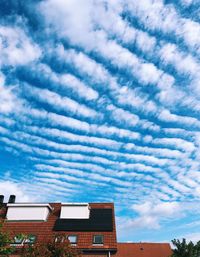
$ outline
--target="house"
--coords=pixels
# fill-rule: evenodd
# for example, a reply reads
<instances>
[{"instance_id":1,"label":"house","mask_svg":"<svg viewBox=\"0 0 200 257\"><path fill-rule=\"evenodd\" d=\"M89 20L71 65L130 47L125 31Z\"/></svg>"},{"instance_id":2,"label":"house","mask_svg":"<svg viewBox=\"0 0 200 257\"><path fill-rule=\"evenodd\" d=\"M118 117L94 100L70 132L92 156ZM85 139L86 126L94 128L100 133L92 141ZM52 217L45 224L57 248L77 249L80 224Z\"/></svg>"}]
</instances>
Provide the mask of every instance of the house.
<instances>
[{"instance_id":1,"label":"house","mask_svg":"<svg viewBox=\"0 0 200 257\"><path fill-rule=\"evenodd\" d=\"M165 257L170 256L172 255L172 251L170 245L171 244L165 243L118 243L117 246L117 252L115 256L116 257Z\"/></svg>"},{"instance_id":2,"label":"house","mask_svg":"<svg viewBox=\"0 0 200 257\"><path fill-rule=\"evenodd\" d=\"M15 196L11 195L8 204L2 202L3 197L0 195L0 203L2 207L0 214L5 220L4 229L10 233L14 239L14 244L18 249L27 243L44 242L55 237L61 233L67 237L72 246L81 251L83 256L88 257L150 257L170 257L171 251L169 244L144 244L117 243L115 219L114 207L114 203L15 203ZM20 234L24 234L28 235L28 238L16 237Z\"/></svg>"}]
</instances>

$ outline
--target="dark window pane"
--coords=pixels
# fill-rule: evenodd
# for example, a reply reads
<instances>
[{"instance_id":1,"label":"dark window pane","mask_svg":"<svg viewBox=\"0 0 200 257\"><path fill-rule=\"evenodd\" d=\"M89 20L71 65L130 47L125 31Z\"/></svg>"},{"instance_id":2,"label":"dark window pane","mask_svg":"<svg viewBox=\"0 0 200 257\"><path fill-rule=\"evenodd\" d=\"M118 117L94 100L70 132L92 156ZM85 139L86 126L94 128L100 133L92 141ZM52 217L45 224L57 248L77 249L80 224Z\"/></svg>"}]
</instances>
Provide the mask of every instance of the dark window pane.
<instances>
[{"instance_id":1,"label":"dark window pane","mask_svg":"<svg viewBox=\"0 0 200 257\"><path fill-rule=\"evenodd\" d=\"M103 235L94 235L93 242L95 244L103 244Z\"/></svg>"}]
</instances>

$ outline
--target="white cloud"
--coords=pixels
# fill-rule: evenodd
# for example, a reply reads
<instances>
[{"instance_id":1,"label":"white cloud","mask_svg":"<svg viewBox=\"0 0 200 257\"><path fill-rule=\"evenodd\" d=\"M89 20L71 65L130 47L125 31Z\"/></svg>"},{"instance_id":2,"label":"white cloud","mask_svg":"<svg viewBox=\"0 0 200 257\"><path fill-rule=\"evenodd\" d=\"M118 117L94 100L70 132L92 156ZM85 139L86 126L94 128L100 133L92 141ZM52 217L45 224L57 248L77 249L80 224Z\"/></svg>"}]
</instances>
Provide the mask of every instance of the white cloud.
<instances>
[{"instance_id":1,"label":"white cloud","mask_svg":"<svg viewBox=\"0 0 200 257\"><path fill-rule=\"evenodd\" d=\"M43 136L45 135L55 139L58 138L65 141L68 141L76 143L78 142L81 144L89 144L95 146L96 146L99 148L114 149L118 149L121 147L122 143L116 141L111 139L95 137L95 136L80 135L75 133L71 133L67 131L59 129L55 129L42 127L35 127L37 126L29 127L28 126L24 128L31 133L35 133L40 135Z\"/></svg>"},{"instance_id":2,"label":"white cloud","mask_svg":"<svg viewBox=\"0 0 200 257\"><path fill-rule=\"evenodd\" d=\"M36 200L37 197L29 194L27 191L27 188L20 183L12 182L14 181L4 180L0 180L0 194L4 195L5 197L4 202L8 201L9 196L12 195L16 195L16 202L30 202Z\"/></svg>"},{"instance_id":3,"label":"white cloud","mask_svg":"<svg viewBox=\"0 0 200 257\"><path fill-rule=\"evenodd\" d=\"M182 18L176 10L172 4L165 5L163 1L161 0L156 1L152 0L141 0L141 2L128 0L127 3L128 9L133 16L137 17L140 21L148 30L155 31L155 30L160 31L164 34L172 34L178 38L183 39L185 43L192 51L199 50L200 41L198 36L200 32L200 24L187 18Z\"/></svg>"},{"instance_id":4,"label":"white cloud","mask_svg":"<svg viewBox=\"0 0 200 257\"><path fill-rule=\"evenodd\" d=\"M107 108L107 110L111 112L112 114L111 118L115 120L120 124L122 124L124 123L129 126L134 127L138 124L139 120L139 117L133 113L132 113L128 111L123 110L122 108L118 108L113 105L108 105Z\"/></svg>"},{"instance_id":5,"label":"white cloud","mask_svg":"<svg viewBox=\"0 0 200 257\"><path fill-rule=\"evenodd\" d=\"M182 87L179 85L173 88L171 87L165 87L160 93L160 101L167 102L172 106L177 103L182 106L187 106L187 108L191 108L197 111L199 110L198 105L199 107L199 101L195 98L199 97L199 83L200 65L199 60L192 55L183 51L179 50L177 45L170 43L165 43L158 51L163 65L169 65L175 68L177 72L180 76L183 75L188 77L187 82L188 80L188 84L186 87Z\"/></svg>"},{"instance_id":6,"label":"white cloud","mask_svg":"<svg viewBox=\"0 0 200 257\"><path fill-rule=\"evenodd\" d=\"M14 87L10 86L9 87L5 85L5 77L0 71L0 113L8 114L13 111L16 107L16 105L18 101L16 96L15 95L13 91L14 89Z\"/></svg>"},{"instance_id":7,"label":"white cloud","mask_svg":"<svg viewBox=\"0 0 200 257\"><path fill-rule=\"evenodd\" d=\"M27 144L32 143L32 145L39 147L45 147L52 148L57 151L61 151L71 153L94 154L94 152L96 156L101 156L108 159L124 158L126 161L133 160L131 161L146 163L150 165L157 165L161 166L174 165L174 161L169 159L156 157L154 156L150 156L143 154L126 153L122 153L105 149L101 149L93 147L89 147L84 145L77 144L73 145L71 144L69 145L65 143L58 143L53 140L46 139L45 137L50 135L53 136L51 134L43 133L42 132L45 132L40 127L40 132L43 137L35 136L34 136L28 133L22 132L17 131L12 134L13 139L22 141L22 142ZM4 128L0 126L0 133L5 136L5 135L8 136L10 134L9 131ZM61 134L60 132L60 136L61 138Z\"/></svg>"},{"instance_id":8,"label":"white cloud","mask_svg":"<svg viewBox=\"0 0 200 257\"><path fill-rule=\"evenodd\" d=\"M76 115L88 118L97 118L101 119L101 114L83 104L81 104L74 100L66 96L64 96L64 97L57 93L49 90L30 86L26 84L25 89L28 91L25 93L33 97L38 101L40 101L44 103L48 103L50 105L55 109L59 111L69 111L72 115Z\"/></svg>"},{"instance_id":9,"label":"white cloud","mask_svg":"<svg viewBox=\"0 0 200 257\"><path fill-rule=\"evenodd\" d=\"M195 243L198 243L196 242L200 241L200 233L198 232L194 233L190 233L186 234L180 236L179 238L185 238L188 242L191 241Z\"/></svg>"},{"instance_id":10,"label":"white cloud","mask_svg":"<svg viewBox=\"0 0 200 257\"><path fill-rule=\"evenodd\" d=\"M77 52L74 50L70 49L66 51L62 45L61 44L55 49L55 53L58 58L65 63L72 64L75 68L79 70L80 73L95 79L95 82L98 83L107 82L109 85L109 75L107 70L101 64L96 62L90 58L85 54L82 52Z\"/></svg>"},{"instance_id":11,"label":"white cloud","mask_svg":"<svg viewBox=\"0 0 200 257\"><path fill-rule=\"evenodd\" d=\"M89 0L85 1L68 1L67 5L63 0L56 1L54 0L50 0L40 4L40 10L44 15L48 26L54 27L57 33L63 38L67 37L73 44L81 46L85 48L88 53L92 51L96 52L116 67L129 70L132 75L137 78L138 81L144 85L153 84L158 84L164 74L165 73L152 63L149 63L136 55L113 40L109 40L107 35L104 30L95 28L102 25L104 27L109 27L112 25L107 22L101 23L105 15L109 21L107 13L104 2L97 3L99 2ZM112 23L113 21L112 9L111 11ZM123 27L122 22L118 21ZM109 2L107 2L107 6L109 6Z\"/></svg>"},{"instance_id":12,"label":"white cloud","mask_svg":"<svg viewBox=\"0 0 200 257\"><path fill-rule=\"evenodd\" d=\"M174 201L169 202L165 200L163 201L153 200L149 198L148 200L141 203L137 203L131 206L132 211L133 211L132 215L125 217L117 217L118 231L123 235L128 235L129 238L137 235L138 240L144 240L144 230L148 236L150 231L151 236L155 233L159 233L159 231L165 231L165 227L168 227L171 221L172 220L179 219L184 216L182 212L181 206L178 202ZM152 241L152 236L150 240ZM142 231L142 234L139 232ZM130 205L129 208L130 211ZM154 231L157 230L157 232Z\"/></svg>"},{"instance_id":13,"label":"white cloud","mask_svg":"<svg viewBox=\"0 0 200 257\"><path fill-rule=\"evenodd\" d=\"M79 170L61 169L55 169L57 173L58 172L60 171L61 173L63 172L66 174L60 174L53 172L55 173L50 172L51 170L51 169L47 171L49 172L45 172L37 171L35 172L35 176L43 178L48 178L61 179L80 185L81 183L86 184L97 186L101 186L106 184L104 184L99 182L100 181L95 181L89 177L85 178L87 175L86 171L85 173L83 172L83 179L80 175L79 177ZM73 188L73 184L71 185Z\"/></svg>"},{"instance_id":14,"label":"white cloud","mask_svg":"<svg viewBox=\"0 0 200 257\"><path fill-rule=\"evenodd\" d=\"M165 148L160 148L144 146L138 146L132 143L129 143L125 145L124 148L128 150L137 150L138 152L142 152L142 153L150 155L163 157L168 158L182 158L186 157L184 153L178 150L174 150ZM149 138L147 135L144 139L143 137L144 142L147 143L152 141L152 137Z\"/></svg>"},{"instance_id":15,"label":"white cloud","mask_svg":"<svg viewBox=\"0 0 200 257\"><path fill-rule=\"evenodd\" d=\"M127 230L144 228L149 230L152 229L159 229L163 221L166 221L171 218L177 218L180 213L181 209L178 203L176 202L152 202L148 201L141 204L134 204L131 209L136 213L138 217L130 219L130 218L125 221L120 221L120 229Z\"/></svg>"},{"instance_id":16,"label":"white cloud","mask_svg":"<svg viewBox=\"0 0 200 257\"><path fill-rule=\"evenodd\" d=\"M0 62L0 66L11 65L11 66L24 65L36 60L40 57L41 53L41 51L39 47L34 43L32 41L21 28L18 27L0 26L0 53L1 57Z\"/></svg>"},{"instance_id":17,"label":"white cloud","mask_svg":"<svg viewBox=\"0 0 200 257\"><path fill-rule=\"evenodd\" d=\"M50 157L54 159L61 158L59 159L68 161L77 162L83 162L85 161L91 163L102 165L111 165L115 170L115 167L120 170L125 170L123 169L132 170L137 170L145 172L161 172L161 169L150 166L157 164L162 166L173 161L168 160L160 159L153 157L149 156L149 157L143 155L125 154L119 154L114 152L106 151L103 156L99 155L100 150L96 149L93 150L93 152L96 152L96 156L88 155L92 150L86 151L88 153L83 152L84 148L83 146L73 148L71 153L70 147L61 144L55 143L50 141L38 138L33 138L33 142L37 143L38 140L42 144L56 148L57 149L53 151L44 149L38 146L31 146L24 142L22 143L17 141L17 134L16 139L12 140L3 136L0 139L1 142L3 142L11 147L18 149L21 149L21 151L34 155L39 155L41 158ZM122 162L114 160L118 157L123 157L127 159L127 162ZM127 163L130 159L135 161L137 163ZM61 149L69 150L65 152L57 151ZM147 165L139 162L145 162L151 165ZM27 137L31 140L31 136ZM89 148L85 147L87 150ZM76 151L79 149L81 151ZM109 158L110 156L114 158Z\"/></svg>"},{"instance_id":18,"label":"white cloud","mask_svg":"<svg viewBox=\"0 0 200 257\"><path fill-rule=\"evenodd\" d=\"M162 109L158 115L158 118L163 121L170 122L183 125L190 126L197 126L195 127L200 128L200 121L197 119L193 117L187 116L183 116L174 114L169 111L170 110Z\"/></svg>"},{"instance_id":19,"label":"white cloud","mask_svg":"<svg viewBox=\"0 0 200 257\"><path fill-rule=\"evenodd\" d=\"M0 85L0 113L4 113L7 114L13 111L13 110L15 106L15 99L16 99L13 93L12 94L12 90L11 88L7 88Z\"/></svg>"},{"instance_id":20,"label":"white cloud","mask_svg":"<svg viewBox=\"0 0 200 257\"><path fill-rule=\"evenodd\" d=\"M132 208L135 212L136 211L139 215L144 216L148 215L146 216L152 215L158 217L164 217L162 218L170 217L176 213L179 209L180 208L178 203L174 202L166 202L156 203L144 202L146 203L135 205L133 205Z\"/></svg>"},{"instance_id":21,"label":"white cloud","mask_svg":"<svg viewBox=\"0 0 200 257\"><path fill-rule=\"evenodd\" d=\"M62 63L63 61L68 64L72 65L83 75L90 78L92 84L99 89L102 89L102 84L120 106L126 107L130 106L139 111L146 114L152 113L155 114L158 110L158 105L157 107L154 101L148 100L148 95L137 89L134 89L126 86L122 86L118 84L116 78L112 76L104 66L100 63L98 63L81 52L77 52L73 50L68 50L66 51L62 45L59 45L55 51L56 56L58 56ZM169 80L171 85L171 81L167 76L162 75L159 82L158 86L160 86L166 79ZM162 83L163 78L167 78L163 81Z\"/></svg>"},{"instance_id":22,"label":"white cloud","mask_svg":"<svg viewBox=\"0 0 200 257\"><path fill-rule=\"evenodd\" d=\"M188 152L193 152L195 150L195 146L193 142L191 142L178 138L157 138L152 141L152 142L156 144L163 145L161 144L173 147L176 149L178 149Z\"/></svg>"},{"instance_id":23,"label":"white cloud","mask_svg":"<svg viewBox=\"0 0 200 257\"><path fill-rule=\"evenodd\" d=\"M122 225L125 231L140 228L159 229L169 221L187 212L181 203L188 206L187 200L200 200L200 177L199 173L200 147L199 133L200 123L198 117L199 107L199 38L194 33L198 34L199 25L191 19L182 18L183 13L175 9L184 8L197 3L189 0L178 0L177 4L151 0L132 1L128 0L47 0L36 2L38 15L43 23L40 30L31 35L28 31L17 26L0 26L0 51L2 56L0 63L3 72L0 76L0 132L1 150L28 159L29 171L20 184L13 182L17 190L29 196L40 191L42 196L53 194L60 198L67 196L68 200L78 196L83 192L91 191L89 195L92 199L112 199L121 209L125 205L124 214L129 208L128 215ZM29 188L25 183L26 179L33 181ZM90 184L95 190L86 187L82 188L85 183ZM99 191L107 193L99 197ZM21 27L29 26L28 22ZM37 43L33 42L36 37Z\"/></svg>"},{"instance_id":24,"label":"white cloud","mask_svg":"<svg viewBox=\"0 0 200 257\"><path fill-rule=\"evenodd\" d=\"M125 187L131 186L131 183L127 181L123 181L117 178L113 177L111 177L108 173L102 174L92 173L84 171L84 173L80 168L80 170L77 168L70 168L56 167L49 165L36 165L36 169L37 168L41 171L48 171L45 176L48 177L58 178L59 176L64 178L68 181L75 181L80 183L83 182L85 184L84 180L92 181L91 182L91 184L98 185L98 182L111 183L112 183L119 186L127 186ZM65 173L65 174L65 175L56 174L48 173L50 172L54 171L53 172ZM35 175L43 176L45 174L41 173L39 175L39 173ZM67 174L73 175L72 177L66 174ZM81 179L80 179L80 177L83 178L85 179Z\"/></svg>"},{"instance_id":25,"label":"white cloud","mask_svg":"<svg viewBox=\"0 0 200 257\"><path fill-rule=\"evenodd\" d=\"M50 81L50 83L54 83L54 87L64 89L62 90L68 89L71 91L80 98L86 99L86 100L90 101L97 100L99 96L99 93L95 90L73 75L68 73L63 73L59 74L52 70L48 65L44 64L40 64L35 67L32 68L33 73L40 74L41 78L45 79L46 81ZM57 47L56 57L63 58L63 60L65 56L62 47ZM83 59L83 63L80 64L83 69L87 63ZM70 56L71 51L67 51L68 56ZM97 72L95 69L93 72ZM61 55L60 57L58 56Z\"/></svg>"},{"instance_id":26,"label":"white cloud","mask_svg":"<svg viewBox=\"0 0 200 257\"><path fill-rule=\"evenodd\" d=\"M181 74L182 73L188 74L192 76L194 76L198 71L199 73L200 68L199 64L192 55L188 54L187 54L184 52L179 51L177 45L170 43L163 45L160 50L160 54L163 61L174 66L175 66L176 70Z\"/></svg>"},{"instance_id":27,"label":"white cloud","mask_svg":"<svg viewBox=\"0 0 200 257\"><path fill-rule=\"evenodd\" d=\"M111 5L109 0L106 8L105 8L100 1L100 3L97 8L98 12L94 14L95 20L99 25L102 28L110 35L110 34L116 37L126 43L131 44L135 43L137 47L141 50L145 52L149 52L152 51L155 46L156 40L156 38L141 30L137 29L132 26L121 17L121 15L125 4L126 3L121 1L120 6L117 8L113 8L112 3Z\"/></svg>"},{"instance_id":28,"label":"white cloud","mask_svg":"<svg viewBox=\"0 0 200 257\"><path fill-rule=\"evenodd\" d=\"M179 3L184 7L188 7L193 4L197 3L198 0L179 0Z\"/></svg>"},{"instance_id":29,"label":"white cloud","mask_svg":"<svg viewBox=\"0 0 200 257\"><path fill-rule=\"evenodd\" d=\"M180 18L176 12L172 5L164 5L161 0L156 3L149 0L144 0L138 4L127 1L124 6L119 0L117 4L118 8L114 5L107 3L107 9L102 2L93 2L88 0L84 6L88 13L87 22L84 20L81 26L76 26L74 30L68 29L63 33L75 44L81 44L88 51L94 51L101 55L108 61L108 60L114 65L122 69L127 69L144 85L152 84L157 84L161 91L157 95L158 99L170 107L177 103L182 104L197 111L199 110L198 101L192 96L187 97L184 92L177 88L171 88L175 81L174 77L157 68L153 63L149 63L139 58L134 54L112 40L108 40L105 32L113 34L122 39L126 32L133 36L130 42L144 37L144 32L131 28L125 21L121 19L120 15L125 5L136 15L145 19L146 15L140 16L151 8L151 13L147 15L148 21L152 22L151 25L155 26L160 23L160 29L169 30L174 33L174 26L171 22L172 17L175 17L175 21L182 27L189 26L194 27L190 20ZM196 60L190 55L186 55L180 51L174 44L163 43L160 50L157 44L155 48L155 41L146 33L145 47L148 42L154 42L151 47L155 53L160 52L162 60L173 65L182 73L199 74L199 72L195 72L192 66L199 70ZM76 14L73 7L77 5L77 1L69 2L68 6L64 5L64 1L57 2L52 0L44 3L46 7L45 16L48 22L53 14L52 5L60 12L60 18L57 14L56 18L52 23L59 31L59 34L64 32L59 30L60 26L67 27L68 23L73 24ZM154 112L158 109L156 105L153 101L147 101L143 99L145 103L145 111ZM127 103L137 107L137 101L133 97L132 101L127 101L126 96L119 94L118 101L122 104ZM81 21L84 17L85 13L79 10L78 15ZM199 79L196 79L196 83L192 83L197 93ZM84 27L85 35L84 40L78 36L82 34L82 26ZM69 13L73 18L65 19L64 12ZM129 97L134 96L134 92L129 89ZM104 31L95 29L99 25ZM156 18L164 22L157 23ZM113 22L119 25L113 27ZM178 36L180 31L175 31ZM104 17L110 17L110 19L104 19ZM91 9L95 11L91 14ZM61 20L66 22L61 24ZM188 61L191 65L187 65ZM153 10L151 7L153 4Z\"/></svg>"},{"instance_id":30,"label":"white cloud","mask_svg":"<svg viewBox=\"0 0 200 257\"><path fill-rule=\"evenodd\" d=\"M89 44L88 47L93 44L93 40L91 40L90 33L94 28L92 22L92 14L93 10L90 0L84 0L76 1L70 0L66 2L65 0L57 0L59 1L52 0L47 1L43 2L39 5L39 10L46 16L47 22L55 27L56 31L60 33L64 38L66 35L70 35L70 40L85 44L86 42Z\"/></svg>"},{"instance_id":31,"label":"white cloud","mask_svg":"<svg viewBox=\"0 0 200 257\"><path fill-rule=\"evenodd\" d=\"M151 131L157 132L160 131L160 127L156 124L147 120L141 118L133 112L125 110L122 108L117 107L112 104L108 104L106 108L110 113L111 111L111 119L115 120L118 124L122 125L124 124L132 129L138 126L142 128L143 129L147 129Z\"/></svg>"},{"instance_id":32,"label":"white cloud","mask_svg":"<svg viewBox=\"0 0 200 257\"><path fill-rule=\"evenodd\" d=\"M56 125L60 127L73 129L79 131L81 131L87 134L90 133L95 136L100 135L104 137L105 138L111 138L115 136L122 139L125 138L135 140L140 138L140 134L137 132L133 132L133 131L112 126L103 125L91 124L85 121L82 121L77 119L54 113L45 111L46 110L32 109L25 109L23 110L24 114L28 116L28 117L35 118L48 121L50 123Z\"/></svg>"}]
</instances>

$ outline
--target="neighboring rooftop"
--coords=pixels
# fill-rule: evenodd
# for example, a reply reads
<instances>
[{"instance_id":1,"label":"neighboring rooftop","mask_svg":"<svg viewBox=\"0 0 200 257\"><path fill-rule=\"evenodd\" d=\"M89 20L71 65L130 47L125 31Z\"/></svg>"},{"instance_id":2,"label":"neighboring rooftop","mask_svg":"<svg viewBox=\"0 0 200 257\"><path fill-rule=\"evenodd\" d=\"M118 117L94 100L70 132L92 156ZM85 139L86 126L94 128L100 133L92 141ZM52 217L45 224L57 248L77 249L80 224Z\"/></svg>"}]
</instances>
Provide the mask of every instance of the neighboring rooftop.
<instances>
[{"instance_id":1,"label":"neighboring rooftop","mask_svg":"<svg viewBox=\"0 0 200 257\"><path fill-rule=\"evenodd\" d=\"M171 244L165 243L118 243L117 245L117 249L118 249L116 254L115 257L167 257L171 256L172 252L170 245Z\"/></svg>"}]
</instances>

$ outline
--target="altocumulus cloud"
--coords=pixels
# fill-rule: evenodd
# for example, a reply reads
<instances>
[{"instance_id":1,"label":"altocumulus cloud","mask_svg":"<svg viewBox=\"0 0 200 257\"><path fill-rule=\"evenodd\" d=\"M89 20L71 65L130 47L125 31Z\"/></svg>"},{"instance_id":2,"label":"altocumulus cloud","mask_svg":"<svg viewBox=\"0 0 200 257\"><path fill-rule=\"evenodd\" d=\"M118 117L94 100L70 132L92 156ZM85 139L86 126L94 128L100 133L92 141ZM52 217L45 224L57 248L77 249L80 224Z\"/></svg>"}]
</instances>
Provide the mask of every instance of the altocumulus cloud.
<instances>
[{"instance_id":1,"label":"altocumulus cloud","mask_svg":"<svg viewBox=\"0 0 200 257\"><path fill-rule=\"evenodd\" d=\"M125 0L46 0L29 1L15 0L9 1L1 0L0 12L0 157L0 191L5 194L16 193L20 201L36 200L93 201L115 201L120 231L119 237L123 240L165 240L184 235L196 239L200 225L197 207L200 197L200 133L200 102L200 58L200 28L198 11L200 7L198 1L181 1L143 0L139 1ZM7 178L7 170L11 171Z\"/></svg>"}]
</instances>

